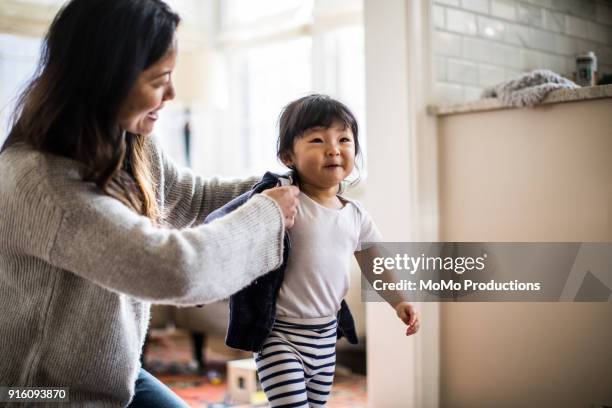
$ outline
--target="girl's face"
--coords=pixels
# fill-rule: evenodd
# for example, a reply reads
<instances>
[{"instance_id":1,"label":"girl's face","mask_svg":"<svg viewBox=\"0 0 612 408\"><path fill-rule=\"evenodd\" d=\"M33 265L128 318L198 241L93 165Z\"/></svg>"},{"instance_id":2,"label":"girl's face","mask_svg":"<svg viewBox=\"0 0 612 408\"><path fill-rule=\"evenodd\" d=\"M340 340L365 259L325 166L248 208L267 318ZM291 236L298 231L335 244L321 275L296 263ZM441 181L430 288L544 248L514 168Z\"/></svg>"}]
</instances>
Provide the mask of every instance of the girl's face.
<instances>
[{"instance_id":1,"label":"girl's face","mask_svg":"<svg viewBox=\"0 0 612 408\"><path fill-rule=\"evenodd\" d=\"M335 121L329 128L318 127L307 130L302 137L294 139L293 150L284 160L285 164L289 166L294 165L302 182L319 189L328 189L336 187L351 174L355 163L355 148L354 137L350 128L339 121Z\"/></svg>"},{"instance_id":2,"label":"girl's face","mask_svg":"<svg viewBox=\"0 0 612 408\"><path fill-rule=\"evenodd\" d=\"M134 134L147 135L152 133L154 125L158 118L158 113L163 107L165 101L173 99L175 95L174 87L172 82L171 75L176 63L177 48L175 40L169 51L158 61L142 72L120 108L119 115L119 125L122 129Z\"/></svg>"}]
</instances>

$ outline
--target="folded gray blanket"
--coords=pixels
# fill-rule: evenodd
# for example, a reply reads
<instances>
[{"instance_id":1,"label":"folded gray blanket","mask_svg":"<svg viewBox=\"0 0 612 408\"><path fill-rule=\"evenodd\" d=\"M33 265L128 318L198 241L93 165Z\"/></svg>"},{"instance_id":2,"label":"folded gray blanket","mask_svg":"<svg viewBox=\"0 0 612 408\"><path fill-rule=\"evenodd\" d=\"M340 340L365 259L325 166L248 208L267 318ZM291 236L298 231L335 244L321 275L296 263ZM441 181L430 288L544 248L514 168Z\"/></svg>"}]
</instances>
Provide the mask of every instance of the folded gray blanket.
<instances>
[{"instance_id":1,"label":"folded gray blanket","mask_svg":"<svg viewBox=\"0 0 612 408\"><path fill-rule=\"evenodd\" d=\"M512 79L486 89L481 93L481 98L497 97L504 106L513 107L531 107L542 102L546 95L551 91L563 88L577 88L580 86L573 82L549 70L543 69L539 69L524 74Z\"/></svg>"}]
</instances>

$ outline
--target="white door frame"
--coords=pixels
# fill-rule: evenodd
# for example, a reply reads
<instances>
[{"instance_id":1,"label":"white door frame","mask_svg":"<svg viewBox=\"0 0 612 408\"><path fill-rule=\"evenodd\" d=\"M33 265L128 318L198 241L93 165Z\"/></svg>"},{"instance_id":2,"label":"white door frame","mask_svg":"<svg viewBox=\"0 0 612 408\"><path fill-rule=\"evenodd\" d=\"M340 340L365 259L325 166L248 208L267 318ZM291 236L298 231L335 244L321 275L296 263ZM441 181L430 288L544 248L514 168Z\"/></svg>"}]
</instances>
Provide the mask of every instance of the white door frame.
<instances>
[{"instance_id":1,"label":"white door frame","mask_svg":"<svg viewBox=\"0 0 612 408\"><path fill-rule=\"evenodd\" d=\"M426 107L432 95L431 0L364 0L364 10L366 65L366 98L368 149L368 177L365 187L366 206L372 214L387 241L437 241L439 236L436 118L427 115ZM367 303L366 307L367 339L368 406L379 408L389 407L426 408L439 406L440 310L438 303L415 303L421 319L421 330L416 335L406 338L404 334L405 328L387 304Z\"/></svg>"}]
</instances>

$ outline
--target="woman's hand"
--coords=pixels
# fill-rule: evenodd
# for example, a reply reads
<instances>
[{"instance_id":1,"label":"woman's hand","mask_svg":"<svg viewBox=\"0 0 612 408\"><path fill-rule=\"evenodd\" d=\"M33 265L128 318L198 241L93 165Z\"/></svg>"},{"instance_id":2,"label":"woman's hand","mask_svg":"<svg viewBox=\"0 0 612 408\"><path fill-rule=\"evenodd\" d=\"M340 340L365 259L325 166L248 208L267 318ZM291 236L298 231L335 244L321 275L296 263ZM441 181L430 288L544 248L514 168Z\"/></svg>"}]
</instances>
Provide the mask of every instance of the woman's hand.
<instances>
[{"instance_id":1,"label":"woman's hand","mask_svg":"<svg viewBox=\"0 0 612 408\"><path fill-rule=\"evenodd\" d=\"M284 224L286 229L290 229L294 225L295 217L297 213L297 207L299 203L298 195L300 190L294 186L283 186L266 190L262 193L275 201L280 208L283 214Z\"/></svg>"},{"instance_id":2,"label":"woman's hand","mask_svg":"<svg viewBox=\"0 0 612 408\"><path fill-rule=\"evenodd\" d=\"M416 333L419 329L420 325L419 318L413 306L409 302L403 301L394 306L398 317L407 325L409 326L406 331L406 337Z\"/></svg>"}]
</instances>

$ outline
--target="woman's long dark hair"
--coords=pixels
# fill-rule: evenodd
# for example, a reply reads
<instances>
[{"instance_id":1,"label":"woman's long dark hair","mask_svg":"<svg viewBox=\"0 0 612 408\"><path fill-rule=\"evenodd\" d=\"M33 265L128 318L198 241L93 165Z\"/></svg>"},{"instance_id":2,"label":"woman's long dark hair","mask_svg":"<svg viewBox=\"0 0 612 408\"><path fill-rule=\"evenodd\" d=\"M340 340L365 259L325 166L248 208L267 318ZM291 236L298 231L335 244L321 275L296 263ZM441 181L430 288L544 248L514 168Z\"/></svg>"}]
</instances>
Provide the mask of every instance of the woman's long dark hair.
<instances>
[{"instance_id":1,"label":"woman's long dark hair","mask_svg":"<svg viewBox=\"0 0 612 408\"><path fill-rule=\"evenodd\" d=\"M84 180L95 182L105 193L122 201L125 205L157 222L159 217L158 203L155 198L155 182L152 177L149 151L145 136L123 132L118 125L118 110L141 73L164 56L171 47L180 18L162 0L71 0L57 13L44 40L38 69L33 79L19 98L12 128L2 150L18 142L24 142L39 150L75 159L85 164L88 170Z\"/></svg>"}]
</instances>

